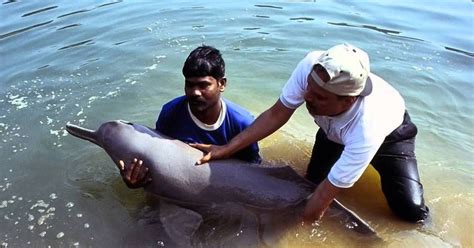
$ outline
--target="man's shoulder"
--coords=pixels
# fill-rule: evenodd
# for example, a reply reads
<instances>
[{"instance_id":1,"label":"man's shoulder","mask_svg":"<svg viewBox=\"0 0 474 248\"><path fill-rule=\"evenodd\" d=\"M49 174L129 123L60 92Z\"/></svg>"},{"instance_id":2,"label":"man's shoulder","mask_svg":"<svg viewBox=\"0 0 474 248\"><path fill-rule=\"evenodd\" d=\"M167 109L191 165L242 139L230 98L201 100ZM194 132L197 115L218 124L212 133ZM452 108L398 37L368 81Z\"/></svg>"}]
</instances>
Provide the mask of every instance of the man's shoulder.
<instances>
[{"instance_id":1,"label":"man's shoulder","mask_svg":"<svg viewBox=\"0 0 474 248\"><path fill-rule=\"evenodd\" d=\"M164 104L161 110L159 115L161 119L166 118L171 118L172 116L181 115L186 109L186 98L185 96L181 96L175 98L168 102Z\"/></svg>"},{"instance_id":2,"label":"man's shoulder","mask_svg":"<svg viewBox=\"0 0 474 248\"><path fill-rule=\"evenodd\" d=\"M379 83L386 84L390 84L387 81L380 76L372 72L370 72L369 75L370 81L374 84L381 84Z\"/></svg>"},{"instance_id":3,"label":"man's shoulder","mask_svg":"<svg viewBox=\"0 0 474 248\"><path fill-rule=\"evenodd\" d=\"M186 103L186 96L180 96L171 100L163 105L162 111L164 110L168 111L175 110L178 108L182 108Z\"/></svg>"},{"instance_id":4,"label":"man's shoulder","mask_svg":"<svg viewBox=\"0 0 474 248\"><path fill-rule=\"evenodd\" d=\"M394 105L394 104L399 105L404 105L404 101L399 91L387 81L381 77L371 72L369 75L372 85L372 93L364 98L368 99L366 104L373 105L377 105L383 102L382 106ZM380 108L381 106L375 106L376 108Z\"/></svg>"},{"instance_id":5,"label":"man's shoulder","mask_svg":"<svg viewBox=\"0 0 474 248\"><path fill-rule=\"evenodd\" d=\"M173 99L164 104L164 106L173 106L181 104L186 102L186 96L182 95L184 96L180 96Z\"/></svg>"},{"instance_id":6,"label":"man's shoulder","mask_svg":"<svg viewBox=\"0 0 474 248\"><path fill-rule=\"evenodd\" d=\"M308 52L305 57L305 58L310 59L315 59L320 57L324 52L323 50L314 50L309 52Z\"/></svg>"},{"instance_id":7,"label":"man's shoulder","mask_svg":"<svg viewBox=\"0 0 474 248\"><path fill-rule=\"evenodd\" d=\"M246 109L243 107L229 100L223 98L224 103L225 102L227 109L228 114L232 115L230 116L232 117L247 118L254 119L253 115Z\"/></svg>"}]
</instances>

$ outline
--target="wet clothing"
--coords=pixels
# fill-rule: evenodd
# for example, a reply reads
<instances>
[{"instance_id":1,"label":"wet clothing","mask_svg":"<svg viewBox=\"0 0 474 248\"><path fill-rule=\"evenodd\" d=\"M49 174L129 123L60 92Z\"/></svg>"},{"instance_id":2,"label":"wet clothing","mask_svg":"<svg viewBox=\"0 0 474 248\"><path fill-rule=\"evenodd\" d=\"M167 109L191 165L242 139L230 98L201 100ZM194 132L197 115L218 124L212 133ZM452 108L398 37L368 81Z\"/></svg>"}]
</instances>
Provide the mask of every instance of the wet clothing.
<instances>
[{"instance_id":1,"label":"wet clothing","mask_svg":"<svg viewBox=\"0 0 474 248\"><path fill-rule=\"evenodd\" d=\"M325 132L329 139L337 143L346 145L340 158L336 161L334 166L328 176L328 180L335 186L342 188L349 188L358 180L363 173L385 138L389 134L402 123L405 110L405 104L403 99L398 92L383 79L373 74L369 74L372 84L372 93L365 97L359 97L349 110L337 116L313 116L315 123ZM304 97L308 82L307 77L311 70L313 65L317 60L322 52L316 51L308 54L298 65L283 89L280 98L281 101L286 107L294 109L304 103Z\"/></svg>"},{"instance_id":2,"label":"wet clothing","mask_svg":"<svg viewBox=\"0 0 474 248\"><path fill-rule=\"evenodd\" d=\"M382 190L390 207L398 216L409 221L417 221L427 219L429 212L428 207L424 205L423 191L423 187L420 181L414 149L415 149L415 137L417 133L417 128L411 121L408 113L405 113L403 122L400 126L387 136L375 155L371 162L372 166L376 169L381 178ZM312 155L308 167L306 177L310 180L317 184L324 180L335 163L340 158L345 146L329 140L327 136L321 128L317 133Z\"/></svg>"},{"instance_id":3,"label":"wet clothing","mask_svg":"<svg viewBox=\"0 0 474 248\"><path fill-rule=\"evenodd\" d=\"M359 96L350 109L337 116L313 116L316 124L320 127L307 173L307 178L319 183L327 177L331 184L340 188L349 188L358 180L368 166L372 162L381 176L383 190L391 208L398 214L407 219L425 219L429 210L424 206L422 186L419 179L414 150L414 138L416 134L416 129L406 113L404 101L396 89L375 74L370 73L369 78L372 82L372 93L367 96ZM304 103L304 97L308 82L307 78L322 51L315 51L310 53L299 63L284 87L280 96L280 101L288 108L295 109ZM409 212L408 216L414 216L418 213L417 217L410 218L403 216L402 212ZM402 132L395 138L393 132ZM387 143L387 139L396 140L396 142ZM403 129L405 122L409 123ZM411 131L407 131L408 126Z\"/></svg>"},{"instance_id":4,"label":"wet clothing","mask_svg":"<svg viewBox=\"0 0 474 248\"><path fill-rule=\"evenodd\" d=\"M221 114L217 122L213 125L207 125L201 122L192 114L185 96L181 96L172 100L164 105L156 122L156 130L164 134L182 141L186 143L200 143L220 145L225 145L235 136L241 132L253 122L254 118L248 111L234 103L225 99L221 99L222 103L222 109ZM254 143L238 152L232 157L254 163L261 163L258 144Z\"/></svg>"}]
</instances>

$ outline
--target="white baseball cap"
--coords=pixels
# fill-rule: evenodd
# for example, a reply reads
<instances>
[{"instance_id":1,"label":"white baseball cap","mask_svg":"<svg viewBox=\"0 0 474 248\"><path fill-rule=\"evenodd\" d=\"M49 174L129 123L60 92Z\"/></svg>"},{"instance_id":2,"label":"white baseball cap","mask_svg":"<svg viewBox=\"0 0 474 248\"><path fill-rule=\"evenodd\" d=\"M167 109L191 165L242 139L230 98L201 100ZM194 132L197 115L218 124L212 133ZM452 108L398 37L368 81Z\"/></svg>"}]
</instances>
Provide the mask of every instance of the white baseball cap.
<instances>
[{"instance_id":1,"label":"white baseball cap","mask_svg":"<svg viewBox=\"0 0 474 248\"><path fill-rule=\"evenodd\" d=\"M369 76L370 70L369 57L365 51L346 43L332 47L322 54L315 63L315 65L319 64L328 72L330 79L326 82L324 82L313 69L310 74L314 81L320 86L326 90L340 96L368 96L372 91L372 83Z\"/></svg>"}]
</instances>

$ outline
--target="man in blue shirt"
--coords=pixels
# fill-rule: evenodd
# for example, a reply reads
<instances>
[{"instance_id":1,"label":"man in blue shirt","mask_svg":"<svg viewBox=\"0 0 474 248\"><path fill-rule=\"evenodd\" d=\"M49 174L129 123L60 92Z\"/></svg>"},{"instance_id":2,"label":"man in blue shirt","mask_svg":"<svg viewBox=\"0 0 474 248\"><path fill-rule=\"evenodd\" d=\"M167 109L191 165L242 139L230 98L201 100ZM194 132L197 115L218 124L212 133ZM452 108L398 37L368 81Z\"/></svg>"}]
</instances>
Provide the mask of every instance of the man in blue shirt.
<instances>
[{"instance_id":1,"label":"man in blue shirt","mask_svg":"<svg viewBox=\"0 0 474 248\"><path fill-rule=\"evenodd\" d=\"M185 95L175 98L163 106L156 123L156 130L166 135L188 143L202 143L220 145L224 145L253 122L254 118L248 111L234 103L222 98L221 94L225 89L227 81L225 77L225 63L219 50L210 46L200 46L191 52L185 62L182 71L185 78ZM130 169L125 170L125 164L121 160L121 175L128 186L132 188L140 187L146 184L150 179L146 177L147 169L141 160L137 158L131 161ZM254 163L260 163L259 149L257 143L252 143L231 157Z\"/></svg>"}]
</instances>

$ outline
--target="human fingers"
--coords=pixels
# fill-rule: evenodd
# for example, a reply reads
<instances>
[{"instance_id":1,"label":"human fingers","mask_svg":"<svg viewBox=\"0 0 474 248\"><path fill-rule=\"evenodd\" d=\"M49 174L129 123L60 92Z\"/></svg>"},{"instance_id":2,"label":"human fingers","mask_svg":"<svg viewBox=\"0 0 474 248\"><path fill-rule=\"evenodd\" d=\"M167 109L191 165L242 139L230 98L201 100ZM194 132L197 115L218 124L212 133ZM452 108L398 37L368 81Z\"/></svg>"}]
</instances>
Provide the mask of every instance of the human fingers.
<instances>
[{"instance_id":1,"label":"human fingers","mask_svg":"<svg viewBox=\"0 0 474 248\"><path fill-rule=\"evenodd\" d=\"M125 174L125 177L127 181L133 184L135 182L132 182L132 176L134 172L136 169L138 162L137 158L134 158L130 163L130 165Z\"/></svg>"},{"instance_id":2,"label":"human fingers","mask_svg":"<svg viewBox=\"0 0 474 248\"><path fill-rule=\"evenodd\" d=\"M136 180L143 183L144 184L149 183L147 182L151 181L151 177L147 178L148 171L149 171L148 167L144 166L142 166L138 172Z\"/></svg>"},{"instance_id":3,"label":"human fingers","mask_svg":"<svg viewBox=\"0 0 474 248\"><path fill-rule=\"evenodd\" d=\"M132 171L131 176L131 181L134 183L138 181L143 178L139 178L140 173L143 168L143 162L142 160L138 160L135 164L134 170Z\"/></svg>"},{"instance_id":4,"label":"human fingers","mask_svg":"<svg viewBox=\"0 0 474 248\"><path fill-rule=\"evenodd\" d=\"M134 158L131 164L130 163L130 167L128 175L129 178L127 179L132 183L136 183L137 174L140 169L140 168L142 164L137 158Z\"/></svg>"},{"instance_id":5,"label":"human fingers","mask_svg":"<svg viewBox=\"0 0 474 248\"><path fill-rule=\"evenodd\" d=\"M211 160L212 156L212 153L210 152L206 154L202 157L202 158L196 161L196 165L202 165L202 164L206 163Z\"/></svg>"},{"instance_id":6,"label":"human fingers","mask_svg":"<svg viewBox=\"0 0 474 248\"><path fill-rule=\"evenodd\" d=\"M123 172L125 171L125 164L123 160L119 160L119 169L122 173Z\"/></svg>"},{"instance_id":7,"label":"human fingers","mask_svg":"<svg viewBox=\"0 0 474 248\"><path fill-rule=\"evenodd\" d=\"M212 148L212 145L208 144L192 143L189 144L189 145L194 148L198 149L205 152L209 152Z\"/></svg>"}]
</instances>

